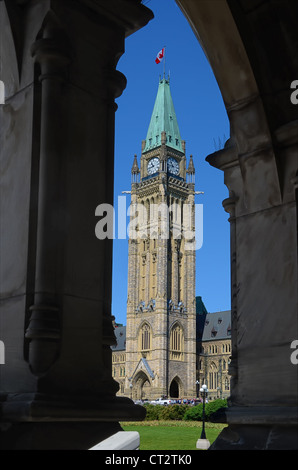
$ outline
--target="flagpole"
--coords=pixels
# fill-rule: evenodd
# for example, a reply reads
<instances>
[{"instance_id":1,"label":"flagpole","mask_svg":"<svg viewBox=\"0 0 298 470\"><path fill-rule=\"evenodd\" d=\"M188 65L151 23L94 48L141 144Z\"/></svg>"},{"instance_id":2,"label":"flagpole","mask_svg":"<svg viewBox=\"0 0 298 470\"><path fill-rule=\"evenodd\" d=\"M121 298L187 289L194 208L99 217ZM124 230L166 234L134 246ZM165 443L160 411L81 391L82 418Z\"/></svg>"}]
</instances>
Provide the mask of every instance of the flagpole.
<instances>
[{"instance_id":1,"label":"flagpole","mask_svg":"<svg viewBox=\"0 0 298 470\"><path fill-rule=\"evenodd\" d=\"M164 64L163 77L165 80L165 69L166 55L166 48L164 45Z\"/></svg>"}]
</instances>

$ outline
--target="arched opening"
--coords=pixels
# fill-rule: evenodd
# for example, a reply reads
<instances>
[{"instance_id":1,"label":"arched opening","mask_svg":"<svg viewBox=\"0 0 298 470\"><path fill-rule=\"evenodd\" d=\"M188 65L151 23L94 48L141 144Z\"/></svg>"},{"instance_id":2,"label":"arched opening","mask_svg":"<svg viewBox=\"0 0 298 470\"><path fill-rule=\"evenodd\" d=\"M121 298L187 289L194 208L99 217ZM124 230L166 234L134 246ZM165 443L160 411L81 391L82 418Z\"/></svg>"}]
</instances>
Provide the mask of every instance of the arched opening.
<instances>
[{"instance_id":1,"label":"arched opening","mask_svg":"<svg viewBox=\"0 0 298 470\"><path fill-rule=\"evenodd\" d=\"M132 392L132 398L135 400L141 400L150 399L151 389L151 384L149 379L147 375L142 371L140 371L136 376L134 379L133 383Z\"/></svg>"},{"instance_id":2,"label":"arched opening","mask_svg":"<svg viewBox=\"0 0 298 470\"><path fill-rule=\"evenodd\" d=\"M182 396L183 395L182 388L181 380L177 377L176 377L171 381L169 392L170 398L176 398L176 399Z\"/></svg>"},{"instance_id":3,"label":"arched opening","mask_svg":"<svg viewBox=\"0 0 298 470\"><path fill-rule=\"evenodd\" d=\"M205 157L216 150L222 149L230 133L228 117L214 74L194 34L182 13L173 0L166 5L156 0L150 0L149 5L155 15L155 19L142 31L126 40L126 54L121 57L117 67L126 76L128 81L126 89L119 99L119 106L116 115L115 182L114 198L116 203L120 193L131 188L130 175L135 153L142 173L141 144L145 138L155 97L159 76L163 71L163 64L159 68L154 61L154 51L159 49L159 41L164 35L167 39L165 74L171 69L171 87L182 138L186 138L186 160L183 164L187 169L190 153L193 169L196 173L195 190L205 190L204 196L195 195L195 203L204 205L204 242L201 248L196 251L196 296L201 296L208 311L230 310L230 229L226 214L222 207L222 202L228 195L227 189L223 183L221 172L217 172L205 161ZM120 323L126 324L126 314L127 284L122 281L127 278L128 264L128 240L120 240L114 239L113 272L113 314ZM148 277L156 267L153 262L153 258L148 257L146 241L141 240L141 261L138 274L139 297L145 304L142 313L147 316L147 298L154 298L159 289L158 283L147 286ZM187 273L185 266L187 262L186 256L178 257L178 273L176 278L173 274L173 261L170 253L167 271L168 281L168 296L172 300L173 295L185 304L192 296L184 283ZM188 356L184 350L184 330L177 327L170 332L168 358L176 362L185 360ZM188 50L185 59L188 64L187 71L178 66L176 50ZM139 336L138 349L141 356L149 361L153 356L151 349L142 346L141 336ZM136 69L132 59L135 50L142 44L141 62ZM179 197L175 193L169 203L178 212ZM185 35L179 39L172 33L182 25ZM142 204L148 204L151 194L144 193ZM147 70L140 81L138 73L140 67ZM157 38L155 46L147 40L148 36ZM178 213L170 213L176 222ZM127 207L132 200L131 196L127 196ZM177 385L175 381L173 393L177 394ZM189 88L184 85L193 77ZM128 136L129 129L134 129L132 133ZM184 313L182 304L180 314ZM152 32L158 30L158 35Z\"/></svg>"},{"instance_id":4,"label":"arched opening","mask_svg":"<svg viewBox=\"0 0 298 470\"><path fill-rule=\"evenodd\" d=\"M297 258L292 254L297 252L297 202L294 196L293 185L297 188L297 162L288 166L278 153L286 155L286 147L298 143L292 132L297 134L297 117L290 103L290 81L279 71L288 69L288 63L295 63L293 49L295 43L290 38L291 22L295 11L294 3L286 2L285 6L280 2L256 2L252 10L247 1L234 1L198 2L194 0L175 0L181 7L206 55L221 91L231 130L222 141L220 136L214 148L204 152L204 142L207 137L207 130L202 139L198 139L202 156L212 166L224 172L224 180L229 192L223 187L222 182L215 182L215 172L211 177L217 190L220 186L226 195L216 197L216 205L221 212L221 202L230 215L228 224L226 214L212 214L204 197L204 213L212 217L213 232L209 238L205 232L206 218L204 222L204 238L215 256L214 248L219 240L224 244L218 249L228 255L223 265L226 269L218 283L205 270L212 265L212 273L219 274L217 261L213 264L209 259L206 264L201 259L199 272L205 272L202 281L212 285L212 298L222 304L214 309L200 291L209 311L224 310L222 288L231 308L232 355L229 370L232 377L231 392L232 402L245 406L257 402L267 405L279 401L280 394L274 382L266 379L267 375L274 378L274 361L269 362L263 357L266 347L275 352L277 362L283 363L283 372L292 391L292 397L296 396L294 391L297 380L292 378L289 362L280 341L285 329L283 324L275 329L276 341L273 346L272 336L266 334L271 328L272 320L266 312L276 310L276 322L281 316L283 311L287 309L289 325L297 325ZM199 114L213 113L209 95L207 103L203 103L190 113L199 133L204 129ZM190 83L191 92L204 89L201 69L192 82L183 67L183 85ZM258 368L259 356L266 362L265 374L261 374L257 389L252 392L251 384L255 379L255 371L251 364ZM293 238L287 249L281 235L284 229L275 222L282 219L281 212L288 225L288 233ZM285 282L288 261L295 258L291 264L296 281ZM246 322L249 316L251 325L255 322L262 326L264 334L255 335ZM191 59L187 54L190 49L190 41L184 49L180 34L179 39L184 61L190 65ZM293 208L286 207L285 197L287 191ZM221 218L225 219L221 227L214 231L214 227ZM277 306L281 297L289 307ZM167 11L167 21L171 28L175 28ZM266 23L270 24L270 34L264 34ZM215 385L217 379L215 373L210 378ZM280 269L276 271L276 259L280 262ZM156 4L153 0L150 6L154 12ZM211 186L203 179L205 186L210 191ZM284 174L292 175L284 181ZM224 232L226 236L226 243L222 242ZM184 105L189 100L183 95ZM277 80L270 80L273 74ZM231 278L228 273L231 264ZM295 159L293 150L290 157ZM161 35L155 34L159 41ZM175 69L173 80L177 77ZM271 46L272 39L276 47ZM213 329L213 338L217 335ZM147 86L142 81L142 88ZM225 286L220 282L226 280Z\"/></svg>"}]
</instances>

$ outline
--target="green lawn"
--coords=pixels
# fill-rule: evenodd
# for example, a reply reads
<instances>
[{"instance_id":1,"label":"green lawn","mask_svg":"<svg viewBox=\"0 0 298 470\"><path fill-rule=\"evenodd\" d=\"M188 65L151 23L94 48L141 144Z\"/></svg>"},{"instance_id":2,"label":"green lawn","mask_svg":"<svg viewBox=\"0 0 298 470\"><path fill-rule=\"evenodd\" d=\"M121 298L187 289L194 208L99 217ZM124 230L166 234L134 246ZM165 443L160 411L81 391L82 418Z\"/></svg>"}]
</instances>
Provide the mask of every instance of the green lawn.
<instances>
[{"instance_id":1,"label":"green lawn","mask_svg":"<svg viewBox=\"0 0 298 470\"><path fill-rule=\"evenodd\" d=\"M135 422L131 423L127 422L121 424L124 431L137 431L140 435L140 450L196 450L196 441L201 437L202 423L200 422L172 421L144 421L142 422ZM218 435L225 426L224 424L205 423L206 438L212 443L216 439Z\"/></svg>"}]
</instances>

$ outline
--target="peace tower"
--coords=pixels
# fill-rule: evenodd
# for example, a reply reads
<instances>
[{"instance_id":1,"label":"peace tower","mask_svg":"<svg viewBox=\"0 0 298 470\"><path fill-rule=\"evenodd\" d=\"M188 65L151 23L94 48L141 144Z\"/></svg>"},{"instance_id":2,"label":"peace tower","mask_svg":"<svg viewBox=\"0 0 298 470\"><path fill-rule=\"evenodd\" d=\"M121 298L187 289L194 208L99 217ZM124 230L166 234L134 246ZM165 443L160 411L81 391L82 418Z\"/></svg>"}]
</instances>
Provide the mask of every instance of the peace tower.
<instances>
[{"instance_id":1,"label":"peace tower","mask_svg":"<svg viewBox=\"0 0 298 470\"><path fill-rule=\"evenodd\" d=\"M181 138L170 90L169 79L160 79L156 98L146 138L142 143L142 152L139 167L136 155L132 167L131 202L130 224L132 228L129 243L126 347L125 394L135 399L144 398L195 396L196 366L196 325L194 223L194 176L195 172L192 155L186 170L185 142Z\"/></svg>"}]
</instances>

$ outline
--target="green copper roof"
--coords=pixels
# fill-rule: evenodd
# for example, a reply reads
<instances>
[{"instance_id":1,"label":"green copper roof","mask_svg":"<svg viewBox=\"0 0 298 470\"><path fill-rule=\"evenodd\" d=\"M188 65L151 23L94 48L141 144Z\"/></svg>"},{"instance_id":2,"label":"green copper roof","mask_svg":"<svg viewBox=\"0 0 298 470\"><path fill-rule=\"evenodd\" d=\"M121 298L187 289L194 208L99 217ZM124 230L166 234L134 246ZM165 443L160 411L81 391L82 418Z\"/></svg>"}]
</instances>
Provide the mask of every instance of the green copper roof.
<instances>
[{"instance_id":1,"label":"green copper roof","mask_svg":"<svg viewBox=\"0 0 298 470\"><path fill-rule=\"evenodd\" d=\"M150 122L147 134L145 146L143 150L143 153L160 146L161 144L161 132L166 131L166 145L179 151L183 152L180 133L172 99L170 89L169 80L164 78L160 80L157 94Z\"/></svg>"}]
</instances>

